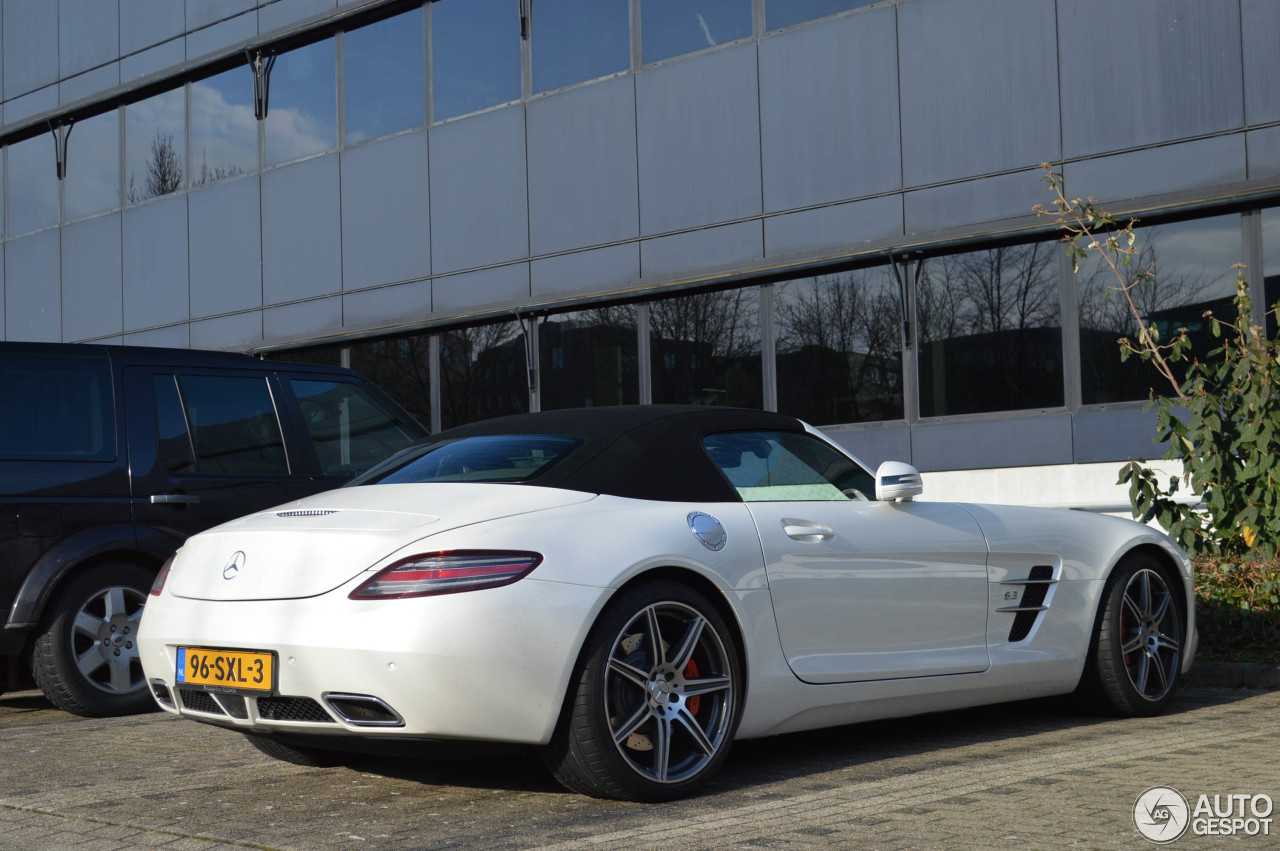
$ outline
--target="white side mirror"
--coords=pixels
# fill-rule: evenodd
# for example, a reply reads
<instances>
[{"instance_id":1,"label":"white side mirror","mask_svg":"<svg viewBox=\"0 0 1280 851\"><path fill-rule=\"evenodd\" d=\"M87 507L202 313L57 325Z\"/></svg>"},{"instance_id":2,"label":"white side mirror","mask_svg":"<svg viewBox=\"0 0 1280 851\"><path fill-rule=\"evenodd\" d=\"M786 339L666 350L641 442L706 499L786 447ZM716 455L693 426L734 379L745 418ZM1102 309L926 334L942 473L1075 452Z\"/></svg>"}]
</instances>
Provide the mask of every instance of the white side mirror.
<instances>
[{"instance_id":1,"label":"white side mirror","mask_svg":"<svg viewBox=\"0 0 1280 851\"><path fill-rule=\"evenodd\" d=\"M876 499L882 501L892 501L897 500L910 501L913 497L922 493L923 489L922 481L919 471L911 465L897 461L886 461L879 466L876 473Z\"/></svg>"}]
</instances>

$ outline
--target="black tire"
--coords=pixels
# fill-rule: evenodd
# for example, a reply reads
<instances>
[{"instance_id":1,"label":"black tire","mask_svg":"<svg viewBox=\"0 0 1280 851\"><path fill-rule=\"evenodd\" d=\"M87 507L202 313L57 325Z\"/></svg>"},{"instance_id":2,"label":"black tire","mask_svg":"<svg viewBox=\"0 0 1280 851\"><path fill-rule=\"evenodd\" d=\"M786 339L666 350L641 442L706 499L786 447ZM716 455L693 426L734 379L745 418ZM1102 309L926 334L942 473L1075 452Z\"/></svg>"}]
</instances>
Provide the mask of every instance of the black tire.
<instances>
[{"instance_id":1,"label":"black tire","mask_svg":"<svg viewBox=\"0 0 1280 851\"><path fill-rule=\"evenodd\" d=\"M36 684L56 707L72 714L90 717L118 716L153 711L158 708L148 688L138 655L137 628L155 574L132 563L115 562L96 565L79 574L59 590L34 642L31 665Z\"/></svg>"},{"instance_id":2,"label":"black tire","mask_svg":"<svg viewBox=\"0 0 1280 851\"><path fill-rule=\"evenodd\" d=\"M711 779L726 759L738 725L745 691L741 654L724 619L702 594L675 582L661 581L640 585L623 593L606 607L588 637L575 671L563 714L551 741L539 754L558 781L571 790L592 796L637 801L665 801L688 795Z\"/></svg>"},{"instance_id":3,"label":"black tire","mask_svg":"<svg viewBox=\"0 0 1280 851\"><path fill-rule=\"evenodd\" d=\"M343 763L343 754L323 749L290 744L283 742L272 736L245 732L244 734L249 743L260 752L275 759L292 764L309 767L331 767Z\"/></svg>"},{"instance_id":4,"label":"black tire","mask_svg":"<svg viewBox=\"0 0 1280 851\"><path fill-rule=\"evenodd\" d=\"M1169 571L1153 556L1143 553L1133 553L1120 560L1105 586L1084 675L1077 693L1090 708L1107 714L1124 717L1149 716L1161 713L1173 700L1181 679L1182 649L1185 640L1184 615L1181 603L1182 583L1172 579Z\"/></svg>"}]
</instances>

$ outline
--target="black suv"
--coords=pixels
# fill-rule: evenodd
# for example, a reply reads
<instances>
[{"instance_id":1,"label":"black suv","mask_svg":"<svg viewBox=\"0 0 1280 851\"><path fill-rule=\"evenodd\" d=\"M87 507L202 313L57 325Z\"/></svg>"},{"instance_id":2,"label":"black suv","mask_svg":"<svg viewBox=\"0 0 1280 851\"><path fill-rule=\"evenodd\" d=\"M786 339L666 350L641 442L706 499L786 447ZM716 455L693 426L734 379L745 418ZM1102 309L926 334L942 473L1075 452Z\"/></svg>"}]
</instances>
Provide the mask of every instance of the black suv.
<instances>
[{"instance_id":1,"label":"black suv","mask_svg":"<svg viewBox=\"0 0 1280 851\"><path fill-rule=\"evenodd\" d=\"M26 655L37 684L55 705L75 714L98 716L134 713L152 707L134 641L141 611L157 570L188 536L235 517L336 486L428 432L412 417L354 371L333 367L258 360L242 354L97 345L0 343L0 602L6 615L0 635L0 653Z\"/></svg>"}]
</instances>

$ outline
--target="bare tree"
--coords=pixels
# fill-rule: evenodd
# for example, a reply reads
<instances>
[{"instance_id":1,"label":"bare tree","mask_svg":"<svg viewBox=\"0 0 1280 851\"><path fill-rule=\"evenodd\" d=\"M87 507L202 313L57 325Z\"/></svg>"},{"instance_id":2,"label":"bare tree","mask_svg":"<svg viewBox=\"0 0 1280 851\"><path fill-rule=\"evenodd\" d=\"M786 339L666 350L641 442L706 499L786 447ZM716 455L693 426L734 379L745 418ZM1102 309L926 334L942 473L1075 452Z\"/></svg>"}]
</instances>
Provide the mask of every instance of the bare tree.
<instances>
[{"instance_id":1,"label":"bare tree","mask_svg":"<svg viewBox=\"0 0 1280 851\"><path fill-rule=\"evenodd\" d=\"M235 165L208 165L207 160L207 151L202 149L201 156L201 164L198 174L193 180L193 184L199 186L245 173L244 169Z\"/></svg>"},{"instance_id":2,"label":"bare tree","mask_svg":"<svg viewBox=\"0 0 1280 851\"><path fill-rule=\"evenodd\" d=\"M797 371L784 369L783 359L793 360L800 375L821 380L822 410L816 413L822 421L861 420L900 413L901 330L899 297L882 267L787 282L777 285L777 306L780 397L786 397L792 388L782 386L781 375Z\"/></svg>"},{"instance_id":3,"label":"bare tree","mask_svg":"<svg viewBox=\"0 0 1280 851\"><path fill-rule=\"evenodd\" d=\"M718 292L699 293L653 302L651 306L651 331L655 359L654 382L654 400L668 402L753 404L760 391L746 386L752 379L744 362L750 358L759 359L758 289L749 287ZM754 380L758 383L758 370Z\"/></svg>"},{"instance_id":4,"label":"bare tree","mask_svg":"<svg viewBox=\"0 0 1280 851\"><path fill-rule=\"evenodd\" d=\"M173 135L157 132L151 143L146 163L146 171L144 183L140 188L136 186L134 173L130 172L127 197L130 203L138 203L145 200L182 190L184 175L182 156L176 148Z\"/></svg>"}]
</instances>

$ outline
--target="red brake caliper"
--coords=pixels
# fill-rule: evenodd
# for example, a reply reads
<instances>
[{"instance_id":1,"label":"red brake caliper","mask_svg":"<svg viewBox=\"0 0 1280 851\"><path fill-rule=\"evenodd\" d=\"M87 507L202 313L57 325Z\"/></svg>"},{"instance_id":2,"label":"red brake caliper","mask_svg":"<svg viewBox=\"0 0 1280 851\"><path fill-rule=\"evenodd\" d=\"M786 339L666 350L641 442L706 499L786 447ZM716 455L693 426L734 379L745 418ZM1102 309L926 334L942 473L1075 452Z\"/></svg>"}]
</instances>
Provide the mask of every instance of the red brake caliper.
<instances>
[{"instance_id":1,"label":"red brake caliper","mask_svg":"<svg viewBox=\"0 0 1280 851\"><path fill-rule=\"evenodd\" d=\"M698 678L699 672L696 664L691 658L682 673L686 680ZM695 696L688 699L686 702L690 714L696 716L699 710L701 698L700 696Z\"/></svg>"}]
</instances>

